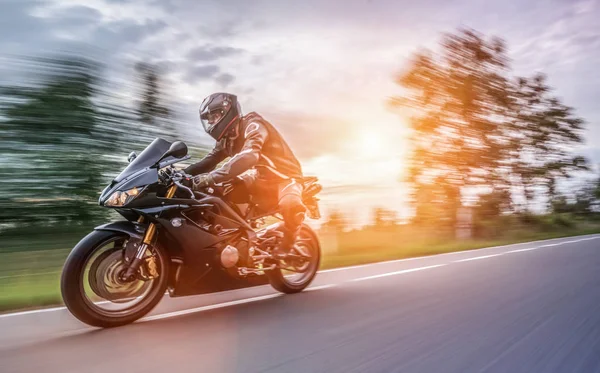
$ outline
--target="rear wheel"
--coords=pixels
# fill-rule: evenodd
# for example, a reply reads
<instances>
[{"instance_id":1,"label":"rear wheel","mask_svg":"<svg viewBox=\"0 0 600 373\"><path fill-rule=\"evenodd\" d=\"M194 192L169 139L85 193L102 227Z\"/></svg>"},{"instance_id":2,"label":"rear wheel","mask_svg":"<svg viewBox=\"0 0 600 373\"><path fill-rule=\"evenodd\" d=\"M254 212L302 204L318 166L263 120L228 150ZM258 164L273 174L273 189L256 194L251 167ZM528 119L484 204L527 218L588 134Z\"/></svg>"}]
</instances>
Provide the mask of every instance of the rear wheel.
<instances>
[{"instance_id":1,"label":"rear wheel","mask_svg":"<svg viewBox=\"0 0 600 373\"><path fill-rule=\"evenodd\" d=\"M167 253L159 247L151 247L146 252L147 263L143 263L134 281L121 281L121 274L127 267L125 257L125 245L130 236L117 232L94 231L77 244L68 257L63 270L61 280L61 292L66 306L73 315L86 324L99 327L115 327L130 323L144 316L162 299L168 284L169 259Z\"/></svg>"},{"instance_id":2,"label":"rear wheel","mask_svg":"<svg viewBox=\"0 0 600 373\"><path fill-rule=\"evenodd\" d=\"M307 225L303 225L296 239L296 248L293 257L280 260L277 268L265 272L271 285L280 292L290 294L300 292L306 288L311 283L315 276L319 267L321 254L319 241L314 231Z\"/></svg>"}]
</instances>

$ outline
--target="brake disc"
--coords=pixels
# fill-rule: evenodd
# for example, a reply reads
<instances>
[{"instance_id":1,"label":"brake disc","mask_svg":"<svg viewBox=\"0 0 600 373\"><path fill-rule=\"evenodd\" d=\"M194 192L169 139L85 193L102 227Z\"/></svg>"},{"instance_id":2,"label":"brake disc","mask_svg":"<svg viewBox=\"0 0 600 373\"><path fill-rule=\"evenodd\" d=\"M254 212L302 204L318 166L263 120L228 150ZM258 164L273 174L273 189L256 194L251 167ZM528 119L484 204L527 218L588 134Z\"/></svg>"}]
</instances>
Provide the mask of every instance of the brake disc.
<instances>
[{"instance_id":1,"label":"brake disc","mask_svg":"<svg viewBox=\"0 0 600 373\"><path fill-rule=\"evenodd\" d=\"M140 280L128 282L122 281L120 278L121 273L127 268L123 260L123 256L119 249L110 253L99 263L95 273L95 286L97 291L97 295L105 299L115 303L122 303L127 302L141 295L150 286L150 282Z\"/></svg>"},{"instance_id":2,"label":"brake disc","mask_svg":"<svg viewBox=\"0 0 600 373\"><path fill-rule=\"evenodd\" d=\"M88 274L88 282L93 292L98 296L102 296L102 294L97 283L97 277L98 269L101 263L108 257L113 253L122 250L119 248L114 248L104 252L97 257L96 258L91 265Z\"/></svg>"}]
</instances>

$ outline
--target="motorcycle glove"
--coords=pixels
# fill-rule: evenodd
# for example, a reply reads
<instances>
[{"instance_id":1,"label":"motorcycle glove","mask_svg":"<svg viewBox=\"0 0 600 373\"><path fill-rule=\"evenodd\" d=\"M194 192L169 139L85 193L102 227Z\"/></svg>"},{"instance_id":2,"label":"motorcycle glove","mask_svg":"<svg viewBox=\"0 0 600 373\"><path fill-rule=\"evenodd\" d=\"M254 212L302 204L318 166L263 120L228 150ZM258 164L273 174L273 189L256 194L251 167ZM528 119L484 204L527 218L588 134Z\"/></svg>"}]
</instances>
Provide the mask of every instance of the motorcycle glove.
<instances>
[{"instance_id":1,"label":"motorcycle glove","mask_svg":"<svg viewBox=\"0 0 600 373\"><path fill-rule=\"evenodd\" d=\"M199 190L203 188L207 187L214 183L214 181L211 175L209 174L199 174L201 175L194 176L192 179L192 189L195 190Z\"/></svg>"}]
</instances>

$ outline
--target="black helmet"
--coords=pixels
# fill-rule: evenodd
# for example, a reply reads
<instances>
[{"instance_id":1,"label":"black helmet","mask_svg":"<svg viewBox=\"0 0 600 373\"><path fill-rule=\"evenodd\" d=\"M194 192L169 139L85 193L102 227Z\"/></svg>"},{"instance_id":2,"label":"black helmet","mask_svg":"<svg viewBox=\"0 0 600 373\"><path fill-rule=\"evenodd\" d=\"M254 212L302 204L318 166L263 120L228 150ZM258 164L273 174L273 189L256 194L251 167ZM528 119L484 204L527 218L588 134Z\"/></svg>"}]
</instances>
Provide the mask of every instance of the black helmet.
<instances>
[{"instance_id":1,"label":"black helmet","mask_svg":"<svg viewBox=\"0 0 600 373\"><path fill-rule=\"evenodd\" d=\"M214 138L219 141L228 130L236 126L240 119L241 115L241 108L235 95L226 93L214 93L203 100L199 110L200 118L205 131Z\"/></svg>"}]
</instances>

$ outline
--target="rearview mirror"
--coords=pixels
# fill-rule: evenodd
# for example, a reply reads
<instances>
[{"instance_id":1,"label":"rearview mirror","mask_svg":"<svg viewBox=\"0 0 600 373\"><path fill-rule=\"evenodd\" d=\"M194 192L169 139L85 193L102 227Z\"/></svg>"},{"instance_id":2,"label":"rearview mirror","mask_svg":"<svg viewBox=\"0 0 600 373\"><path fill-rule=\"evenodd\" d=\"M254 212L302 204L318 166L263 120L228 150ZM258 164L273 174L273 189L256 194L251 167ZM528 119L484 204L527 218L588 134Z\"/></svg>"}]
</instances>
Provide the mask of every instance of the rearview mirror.
<instances>
[{"instance_id":1,"label":"rearview mirror","mask_svg":"<svg viewBox=\"0 0 600 373\"><path fill-rule=\"evenodd\" d=\"M186 156L188 152L188 150L187 146L184 142L180 141L175 141L177 142L172 143L170 147L164 155L162 156L160 160L163 160L168 157L182 158Z\"/></svg>"},{"instance_id":2,"label":"rearview mirror","mask_svg":"<svg viewBox=\"0 0 600 373\"><path fill-rule=\"evenodd\" d=\"M128 162L130 163L137 158L137 154L133 151L128 155Z\"/></svg>"}]
</instances>

